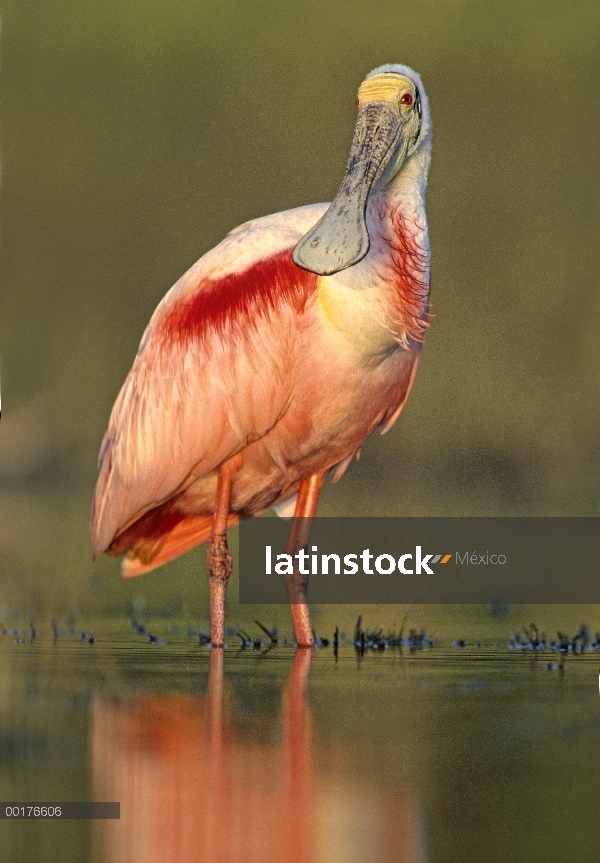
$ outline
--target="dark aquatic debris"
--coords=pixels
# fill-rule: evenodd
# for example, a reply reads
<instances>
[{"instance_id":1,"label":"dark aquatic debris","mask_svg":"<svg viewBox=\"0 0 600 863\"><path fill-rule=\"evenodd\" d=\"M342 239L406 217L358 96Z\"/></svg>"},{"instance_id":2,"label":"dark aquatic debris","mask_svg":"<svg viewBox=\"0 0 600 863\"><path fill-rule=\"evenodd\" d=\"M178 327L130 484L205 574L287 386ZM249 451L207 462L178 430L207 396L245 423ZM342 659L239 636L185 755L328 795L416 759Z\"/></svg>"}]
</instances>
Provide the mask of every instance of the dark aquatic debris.
<instances>
[{"instance_id":1,"label":"dark aquatic debris","mask_svg":"<svg viewBox=\"0 0 600 863\"><path fill-rule=\"evenodd\" d=\"M548 639L544 634L540 635L536 623L531 623L529 628L523 627L524 637L520 632L516 632L508 643L508 648L526 651L539 652L547 650L564 656L569 653L576 654L591 652L597 652L600 648L600 633L596 633L595 639L592 640L591 632L587 626L582 625L572 638L565 633L558 631L556 640Z\"/></svg>"},{"instance_id":2,"label":"dark aquatic debris","mask_svg":"<svg viewBox=\"0 0 600 863\"><path fill-rule=\"evenodd\" d=\"M558 663L550 662L545 665L546 670L551 671L562 671L566 668L566 664L562 661Z\"/></svg>"},{"instance_id":3,"label":"dark aquatic debris","mask_svg":"<svg viewBox=\"0 0 600 863\"><path fill-rule=\"evenodd\" d=\"M522 649L534 651L540 651L544 649L548 646L544 636L540 637L537 625L531 622L529 628L523 627L524 636L519 632L515 632L512 638L508 643L508 647L512 649Z\"/></svg>"},{"instance_id":4,"label":"dark aquatic debris","mask_svg":"<svg viewBox=\"0 0 600 863\"><path fill-rule=\"evenodd\" d=\"M243 649L253 646L253 639L246 633L242 630L236 630L236 634L240 639L240 647Z\"/></svg>"},{"instance_id":5,"label":"dark aquatic debris","mask_svg":"<svg viewBox=\"0 0 600 863\"><path fill-rule=\"evenodd\" d=\"M142 635L146 634L146 627L140 622L136 618L131 618L130 623L131 626L138 635Z\"/></svg>"},{"instance_id":6,"label":"dark aquatic debris","mask_svg":"<svg viewBox=\"0 0 600 863\"><path fill-rule=\"evenodd\" d=\"M412 651L420 650L426 647L432 647L436 642L432 640L425 630L410 629L408 637L403 635L403 624L398 632L384 632L382 628L375 630L365 630L362 626L362 614L357 619L352 643L358 652L363 653L367 650L384 650L394 647L400 648L407 647Z\"/></svg>"},{"instance_id":7,"label":"dark aquatic debris","mask_svg":"<svg viewBox=\"0 0 600 863\"><path fill-rule=\"evenodd\" d=\"M188 636L196 636L198 645L210 644L210 636L207 630L202 629L188 628Z\"/></svg>"},{"instance_id":8,"label":"dark aquatic debris","mask_svg":"<svg viewBox=\"0 0 600 863\"><path fill-rule=\"evenodd\" d=\"M135 617L131 617L130 624L137 635L146 635L149 644L167 644L162 638L149 633L146 626Z\"/></svg>"},{"instance_id":9,"label":"dark aquatic debris","mask_svg":"<svg viewBox=\"0 0 600 863\"><path fill-rule=\"evenodd\" d=\"M336 626L333 637L333 651L336 662L338 657L338 650L340 642L339 639L339 628Z\"/></svg>"},{"instance_id":10,"label":"dark aquatic debris","mask_svg":"<svg viewBox=\"0 0 600 863\"><path fill-rule=\"evenodd\" d=\"M269 649L281 643L278 631L275 627L270 630L258 620L253 621L268 637L268 642L263 641L261 638L254 637L240 627L233 632L240 638L240 648L244 649L248 648L256 650L261 650L265 648Z\"/></svg>"},{"instance_id":11,"label":"dark aquatic debris","mask_svg":"<svg viewBox=\"0 0 600 863\"><path fill-rule=\"evenodd\" d=\"M257 620L254 620L255 624L268 636L272 645L277 645L279 642L278 632L276 628L273 628L273 630L270 630Z\"/></svg>"},{"instance_id":12,"label":"dark aquatic debris","mask_svg":"<svg viewBox=\"0 0 600 863\"><path fill-rule=\"evenodd\" d=\"M56 640L60 636L67 634L66 628L60 626L56 618L52 618L49 623L51 633L52 637Z\"/></svg>"},{"instance_id":13,"label":"dark aquatic debris","mask_svg":"<svg viewBox=\"0 0 600 863\"><path fill-rule=\"evenodd\" d=\"M261 640L257 638L252 637L244 630L240 627L236 632L237 635L240 639L240 647L243 649L248 648L252 648L257 650L262 648L263 644Z\"/></svg>"}]
</instances>

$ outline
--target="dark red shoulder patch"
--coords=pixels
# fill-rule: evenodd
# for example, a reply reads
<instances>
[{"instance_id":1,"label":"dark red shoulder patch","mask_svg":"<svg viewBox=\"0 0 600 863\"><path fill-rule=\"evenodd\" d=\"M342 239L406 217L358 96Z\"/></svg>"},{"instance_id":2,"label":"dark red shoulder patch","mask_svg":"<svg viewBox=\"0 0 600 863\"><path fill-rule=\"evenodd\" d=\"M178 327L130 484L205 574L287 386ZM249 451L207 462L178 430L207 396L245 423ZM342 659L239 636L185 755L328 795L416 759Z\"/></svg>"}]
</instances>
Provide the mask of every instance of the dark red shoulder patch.
<instances>
[{"instance_id":1,"label":"dark red shoulder patch","mask_svg":"<svg viewBox=\"0 0 600 863\"><path fill-rule=\"evenodd\" d=\"M296 266L291 259L292 247L255 263L246 270L202 282L194 292L184 299L177 301L159 324L158 331L166 341L186 341L195 337L201 337L210 330L223 332L233 324L249 327L260 317L266 317L281 304L289 304L302 314L307 301L316 289L318 276Z\"/></svg>"}]
</instances>

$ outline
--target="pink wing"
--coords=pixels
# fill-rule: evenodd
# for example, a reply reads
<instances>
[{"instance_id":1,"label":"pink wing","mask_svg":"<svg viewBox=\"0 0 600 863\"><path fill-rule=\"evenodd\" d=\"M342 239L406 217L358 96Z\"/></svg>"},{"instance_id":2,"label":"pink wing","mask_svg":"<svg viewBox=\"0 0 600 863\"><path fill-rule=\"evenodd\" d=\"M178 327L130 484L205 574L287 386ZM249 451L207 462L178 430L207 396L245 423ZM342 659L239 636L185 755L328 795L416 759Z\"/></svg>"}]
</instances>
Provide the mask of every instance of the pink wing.
<instances>
[{"instance_id":1,"label":"pink wing","mask_svg":"<svg viewBox=\"0 0 600 863\"><path fill-rule=\"evenodd\" d=\"M294 266L290 253L300 237L319 219L327 205L316 205L260 219L238 228L199 261L175 284L158 306L143 337L137 357L115 403L100 453L102 464L92 507L91 526L96 556L107 549L115 537L147 511L166 500L193 479L204 476L252 440L265 434L275 423L287 405L298 318L316 291L317 277Z\"/></svg>"}]
</instances>

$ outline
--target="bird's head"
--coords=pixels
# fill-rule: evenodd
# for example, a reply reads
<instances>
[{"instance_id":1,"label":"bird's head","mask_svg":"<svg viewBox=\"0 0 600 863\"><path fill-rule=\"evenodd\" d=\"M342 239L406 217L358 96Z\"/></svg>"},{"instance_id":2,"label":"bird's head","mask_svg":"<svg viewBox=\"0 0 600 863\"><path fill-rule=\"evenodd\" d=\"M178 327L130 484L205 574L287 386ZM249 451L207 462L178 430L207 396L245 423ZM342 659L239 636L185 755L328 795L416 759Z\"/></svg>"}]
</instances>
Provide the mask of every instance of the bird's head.
<instances>
[{"instance_id":1,"label":"bird's head","mask_svg":"<svg viewBox=\"0 0 600 863\"><path fill-rule=\"evenodd\" d=\"M322 218L297 244L293 253L293 261L302 268L321 275L330 275L352 266L364 258L369 250L369 239L366 223L366 210L369 196L389 184L402 169L408 159L421 148L430 135L429 108L420 78L412 69L401 65L386 65L372 71L359 88L357 100L358 115L346 173L334 200Z\"/></svg>"}]
</instances>

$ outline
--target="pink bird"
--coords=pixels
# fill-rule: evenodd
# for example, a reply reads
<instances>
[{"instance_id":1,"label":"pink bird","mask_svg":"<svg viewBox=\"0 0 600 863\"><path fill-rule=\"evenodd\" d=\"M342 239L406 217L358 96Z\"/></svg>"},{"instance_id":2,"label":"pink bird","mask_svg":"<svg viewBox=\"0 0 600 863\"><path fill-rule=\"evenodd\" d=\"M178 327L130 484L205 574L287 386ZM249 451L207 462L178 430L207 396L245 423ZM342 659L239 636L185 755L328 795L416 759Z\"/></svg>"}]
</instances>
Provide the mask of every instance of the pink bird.
<instances>
[{"instance_id":1,"label":"pink bird","mask_svg":"<svg viewBox=\"0 0 600 863\"><path fill-rule=\"evenodd\" d=\"M101 468L92 507L91 525L95 554L125 555L121 573L128 578L148 572L207 540L212 645L223 645L226 582L233 568L225 531L237 521L274 507L281 514L295 514L288 550L298 549L308 541L304 528L314 516L323 477L331 472L335 482L375 428L386 431L399 415L412 385L427 323L429 283L429 249L425 210L425 193L431 146L431 124L427 99L419 75L404 65L386 65L372 71L358 89L358 115L346 173L333 203L307 206L250 221L234 230L185 273L159 304L144 334L132 368L115 403L100 453ZM314 639L306 599L307 580L296 571L287 581L297 645L312 645Z\"/></svg>"}]
</instances>

